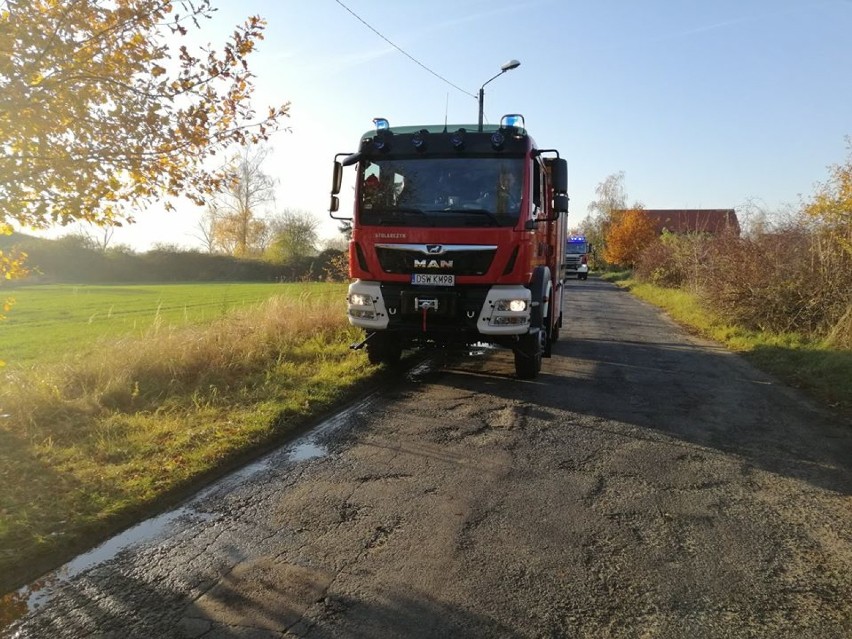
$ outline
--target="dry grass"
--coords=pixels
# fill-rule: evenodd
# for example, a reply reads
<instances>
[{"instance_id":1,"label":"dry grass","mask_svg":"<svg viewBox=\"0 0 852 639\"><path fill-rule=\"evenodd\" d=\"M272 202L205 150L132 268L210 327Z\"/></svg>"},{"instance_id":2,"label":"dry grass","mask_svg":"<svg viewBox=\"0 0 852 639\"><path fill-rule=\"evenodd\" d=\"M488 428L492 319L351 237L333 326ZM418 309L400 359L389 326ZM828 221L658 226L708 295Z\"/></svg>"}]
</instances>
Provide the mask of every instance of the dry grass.
<instances>
[{"instance_id":1,"label":"dry grass","mask_svg":"<svg viewBox=\"0 0 852 639\"><path fill-rule=\"evenodd\" d=\"M357 337L346 321L341 299L303 297L297 300L278 298L221 319L208 326L153 331L144 339L125 339L102 343L94 356L79 356L59 364L5 371L0 395L0 592L31 578L92 535L101 536L125 522L126 518L252 449L269 444L339 401L373 371L363 356L350 353L348 346Z\"/></svg>"}]
</instances>

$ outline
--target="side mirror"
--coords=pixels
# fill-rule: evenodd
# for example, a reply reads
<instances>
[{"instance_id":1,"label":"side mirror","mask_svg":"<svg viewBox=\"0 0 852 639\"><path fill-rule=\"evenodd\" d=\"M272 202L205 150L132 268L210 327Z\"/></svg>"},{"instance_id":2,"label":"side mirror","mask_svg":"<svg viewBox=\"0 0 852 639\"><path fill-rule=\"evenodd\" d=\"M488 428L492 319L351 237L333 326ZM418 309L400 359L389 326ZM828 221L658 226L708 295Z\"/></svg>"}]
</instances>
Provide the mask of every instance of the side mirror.
<instances>
[{"instance_id":1,"label":"side mirror","mask_svg":"<svg viewBox=\"0 0 852 639\"><path fill-rule=\"evenodd\" d=\"M342 181L343 169L342 165L339 161L335 160L333 170L333 177L331 193L333 196L339 193L341 189ZM337 210L336 208L333 210Z\"/></svg>"},{"instance_id":2,"label":"side mirror","mask_svg":"<svg viewBox=\"0 0 852 639\"><path fill-rule=\"evenodd\" d=\"M553 200L554 206L554 210L557 214L562 213L567 213L568 211L569 198L567 194L563 193L556 193Z\"/></svg>"},{"instance_id":3,"label":"side mirror","mask_svg":"<svg viewBox=\"0 0 852 639\"><path fill-rule=\"evenodd\" d=\"M360 154L337 153L334 158L331 194L329 209L329 214L332 219L341 220L348 220L352 217L340 217L333 215L340 209L340 204L338 196L342 187L343 167L357 162L360 157ZM341 156L345 158L343 161L340 160Z\"/></svg>"},{"instance_id":4,"label":"side mirror","mask_svg":"<svg viewBox=\"0 0 852 639\"><path fill-rule=\"evenodd\" d=\"M555 158L551 160L551 178L554 191L558 193L566 193L568 189L567 161L563 158Z\"/></svg>"}]
</instances>

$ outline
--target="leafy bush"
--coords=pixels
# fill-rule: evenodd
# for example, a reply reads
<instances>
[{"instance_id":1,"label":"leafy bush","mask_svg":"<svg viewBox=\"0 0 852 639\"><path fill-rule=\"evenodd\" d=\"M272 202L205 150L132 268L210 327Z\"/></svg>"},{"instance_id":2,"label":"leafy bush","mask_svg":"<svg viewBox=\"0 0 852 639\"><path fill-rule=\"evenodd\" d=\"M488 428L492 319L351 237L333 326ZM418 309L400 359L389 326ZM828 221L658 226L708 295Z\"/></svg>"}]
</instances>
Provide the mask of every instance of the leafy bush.
<instances>
[{"instance_id":1,"label":"leafy bush","mask_svg":"<svg viewBox=\"0 0 852 639\"><path fill-rule=\"evenodd\" d=\"M636 266L636 274L639 278L661 286L672 287L688 287L695 290L700 289L705 281L714 277L713 272L715 256L719 249L717 245L720 240L714 236L696 233L681 235L664 232L658 241L651 243L639 256ZM727 234L722 241L729 239Z\"/></svg>"},{"instance_id":2,"label":"leafy bush","mask_svg":"<svg viewBox=\"0 0 852 639\"><path fill-rule=\"evenodd\" d=\"M644 251L637 262L636 277L661 286L688 288L698 293L709 308L723 320L750 329L783 333L793 331L819 337L830 337L837 346L848 349L852 330L852 290L849 285L852 274L852 255L844 249L843 239L830 227L800 216L784 224L746 237L730 235L664 235Z\"/></svg>"},{"instance_id":3,"label":"leafy bush","mask_svg":"<svg viewBox=\"0 0 852 639\"><path fill-rule=\"evenodd\" d=\"M785 332L804 329L809 331L814 329L818 319L811 313L812 276L808 255L808 236L796 229L785 229L778 232L764 234L753 238L741 238L729 243L717 252L714 285L702 287L702 295L709 305L724 319L749 329Z\"/></svg>"}]
</instances>

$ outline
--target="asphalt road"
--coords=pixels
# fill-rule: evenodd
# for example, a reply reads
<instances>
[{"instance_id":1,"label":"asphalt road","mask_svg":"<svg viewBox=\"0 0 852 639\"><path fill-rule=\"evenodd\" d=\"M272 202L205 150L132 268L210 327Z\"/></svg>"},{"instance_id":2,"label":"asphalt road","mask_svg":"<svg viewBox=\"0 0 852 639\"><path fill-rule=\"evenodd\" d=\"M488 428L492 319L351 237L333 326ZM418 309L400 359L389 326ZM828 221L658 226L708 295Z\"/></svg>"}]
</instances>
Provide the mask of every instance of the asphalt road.
<instances>
[{"instance_id":1,"label":"asphalt road","mask_svg":"<svg viewBox=\"0 0 852 639\"><path fill-rule=\"evenodd\" d=\"M293 451L281 451L202 493L180 510L149 523L40 584L30 596L41 604L7 634L20 638L106 637L307 638L438 637L827 637L852 637L852 425L819 409L719 347L690 336L656 311L608 283L569 281L562 338L536 381L514 380L511 352L498 350L474 354L435 369L419 368L304 441Z\"/></svg>"}]
</instances>

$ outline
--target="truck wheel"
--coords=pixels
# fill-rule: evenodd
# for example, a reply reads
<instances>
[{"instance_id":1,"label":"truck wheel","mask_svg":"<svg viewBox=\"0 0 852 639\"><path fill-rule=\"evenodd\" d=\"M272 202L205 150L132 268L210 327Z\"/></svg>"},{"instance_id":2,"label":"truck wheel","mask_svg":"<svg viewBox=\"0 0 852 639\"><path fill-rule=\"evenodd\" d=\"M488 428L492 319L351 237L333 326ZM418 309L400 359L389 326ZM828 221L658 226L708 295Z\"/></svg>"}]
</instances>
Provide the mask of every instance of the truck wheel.
<instances>
[{"instance_id":1,"label":"truck wheel","mask_svg":"<svg viewBox=\"0 0 852 639\"><path fill-rule=\"evenodd\" d=\"M374 334L366 344L367 355L369 363L373 365L377 365L384 364L390 366L394 366L400 362L402 350L399 341L390 336L382 334Z\"/></svg>"},{"instance_id":2,"label":"truck wheel","mask_svg":"<svg viewBox=\"0 0 852 639\"><path fill-rule=\"evenodd\" d=\"M542 361L542 353L541 332L534 334L528 334L521 336L517 345L514 350L516 376L521 379L534 379L541 369Z\"/></svg>"}]
</instances>

